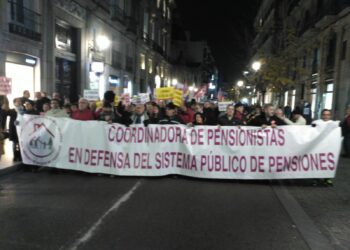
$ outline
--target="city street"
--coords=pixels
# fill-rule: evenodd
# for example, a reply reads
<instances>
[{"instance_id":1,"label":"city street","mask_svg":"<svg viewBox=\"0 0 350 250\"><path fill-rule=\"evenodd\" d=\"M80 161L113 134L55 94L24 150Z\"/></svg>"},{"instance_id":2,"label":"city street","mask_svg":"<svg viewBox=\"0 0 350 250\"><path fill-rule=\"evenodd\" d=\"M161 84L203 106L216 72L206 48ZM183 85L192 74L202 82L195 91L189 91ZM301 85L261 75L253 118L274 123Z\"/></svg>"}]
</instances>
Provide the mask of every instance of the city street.
<instances>
[{"instance_id":1,"label":"city street","mask_svg":"<svg viewBox=\"0 0 350 250\"><path fill-rule=\"evenodd\" d=\"M317 249L347 249L350 245L346 236L349 232L349 192L343 191L350 186L346 181L349 177L348 160L342 159L337 181L334 187L312 186L311 181L300 181L268 182L204 180L170 176L162 178L138 178L98 176L76 172L64 172L56 173L44 168L37 173L22 170L0 177L0 249Z\"/></svg>"}]
</instances>

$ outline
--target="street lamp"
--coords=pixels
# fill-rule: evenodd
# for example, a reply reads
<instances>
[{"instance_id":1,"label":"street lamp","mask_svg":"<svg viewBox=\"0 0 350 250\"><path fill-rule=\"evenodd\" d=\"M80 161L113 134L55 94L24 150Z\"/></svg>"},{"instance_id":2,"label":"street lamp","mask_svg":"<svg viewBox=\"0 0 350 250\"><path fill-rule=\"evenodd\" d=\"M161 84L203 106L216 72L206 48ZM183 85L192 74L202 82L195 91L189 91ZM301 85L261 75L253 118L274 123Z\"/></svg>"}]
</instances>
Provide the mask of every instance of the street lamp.
<instances>
[{"instance_id":1,"label":"street lamp","mask_svg":"<svg viewBox=\"0 0 350 250\"><path fill-rule=\"evenodd\" d=\"M173 80L172 78L172 85L175 86L178 84L178 80L174 78Z\"/></svg>"},{"instance_id":2,"label":"street lamp","mask_svg":"<svg viewBox=\"0 0 350 250\"><path fill-rule=\"evenodd\" d=\"M96 38L96 42L99 49L100 50L102 51L106 49L110 46L111 42L107 36L101 35Z\"/></svg>"},{"instance_id":3,"label":"street lamp","mask_svg":"<svg viewBox=\"0 0 350 250\"><path fill-rule=\"evenodd\" d=\"M255 61L252 65L252 69L257 72L258 71L259 71L261 67L261 63L259 61Z\"/></svg>"},{"instance_id":4,"label":"street lamp","mask_svg":"<svg viewBox=\"0 0 350 250\"><path fill-rule=\"evenodd\" d=\"M240 79L237 83L238 88L239 87L242 87L244 84L245 83L241 80Z\"/></svg>"}]
</instances>

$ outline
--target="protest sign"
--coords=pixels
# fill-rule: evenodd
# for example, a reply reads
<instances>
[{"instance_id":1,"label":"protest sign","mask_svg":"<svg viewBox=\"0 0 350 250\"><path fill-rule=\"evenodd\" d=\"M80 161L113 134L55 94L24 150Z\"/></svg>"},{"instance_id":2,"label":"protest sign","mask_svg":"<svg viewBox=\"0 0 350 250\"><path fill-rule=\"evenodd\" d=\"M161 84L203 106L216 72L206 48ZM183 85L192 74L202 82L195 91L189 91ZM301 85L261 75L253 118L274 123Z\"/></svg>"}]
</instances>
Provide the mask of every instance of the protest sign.
<instances>
[{"instance_id":1,"label":"protest sign","mask_svg":"<svg viewBox=\"0 0 350 250\"><path fill-rule=\"evenodd\" d=\"M181 107L183 104L183 91L180 89L174 89L173 98L173 102L176 106Z\"/></svg>"},{"instance_id":2,"label":"protest sign","mask_svg":"<svg viewBox=\"0 0 350 250\"><path fill-rule=\"evenodd\" d=\"M227 108L228 105L232 104L232 102L218 102L218 108L220 112L225 112Z\"/></svg>"},{"instance_id":3,"label":"protest sign","mask_svg":"<svg viewBox=\"0 0 350 250\"><path fill-rule=\"evenodd\" d=\"M0 95L8 95L12 93L12 79L10 78L4 77L0 77Z\"/></svg>"},{"instance_id":4,"label":"protest sign","mask_svg":"<svg viewBox=\"0 0 350 250\"><path fill-rule=\"evenodd\" d=\"M156 98L159 100L166 100L171 99L173 98L174 88L172 87L165 87L161 88L156 88L155 91Z\"/></svg>"},{"instance_id":5,"label":"protest sign","mask_svg":"<svg viewBox=\"0 0 350 250\"><path fill-rule=\"evenodd\" d=\"M88 100L89 101L95 101L100 99L99 96L99 91L98 89L90 90L85 89L84 92L84 98Z\"/></svg>"}]
</instances>

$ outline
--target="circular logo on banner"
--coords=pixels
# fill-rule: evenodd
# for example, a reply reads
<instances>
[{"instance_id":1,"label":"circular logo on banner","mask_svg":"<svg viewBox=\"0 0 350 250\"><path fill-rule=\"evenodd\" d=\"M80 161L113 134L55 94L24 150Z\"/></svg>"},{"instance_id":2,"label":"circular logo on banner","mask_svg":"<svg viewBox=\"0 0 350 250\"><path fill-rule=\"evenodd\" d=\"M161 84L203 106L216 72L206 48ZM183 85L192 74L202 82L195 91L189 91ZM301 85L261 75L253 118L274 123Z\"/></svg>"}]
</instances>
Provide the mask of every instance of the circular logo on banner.
<instances>
[{"instance_id":1,"label":"circular logo on banner","mask_svg":"<svg viewBox=\"0 0 350 250\"><path fill-rule=\"evenodd\" d=\"M62 133L55 120L47 117L33 117L26 121L22 128L21 133L21 142L23 149L22 149L27 159L31 161L36 164L43 165L48 164L55 160L58 156L60 152L62 145Z\"/></svg>"}]
</instances>

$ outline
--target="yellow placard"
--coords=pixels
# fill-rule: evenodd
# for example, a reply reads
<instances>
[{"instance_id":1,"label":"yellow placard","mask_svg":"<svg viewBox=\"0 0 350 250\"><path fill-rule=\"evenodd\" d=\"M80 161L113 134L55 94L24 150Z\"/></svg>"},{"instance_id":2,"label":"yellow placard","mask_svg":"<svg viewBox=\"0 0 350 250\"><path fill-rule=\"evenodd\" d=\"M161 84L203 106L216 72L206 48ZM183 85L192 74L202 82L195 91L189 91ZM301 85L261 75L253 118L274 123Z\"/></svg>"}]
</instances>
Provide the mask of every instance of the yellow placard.
<instances>
[{"instance_id":1,"label":"yellow placard","mask_svg":"<svg viewBox=\"0 0 350 250\"><path fill-rule=\"evenodd\" d=\"M114 105L117 106L119 103L120 99L118 95L115 95L114 101Z\"/></svg>"},{"instance_id":2,"label":"yellow placard","mask_svg":"<svg viewBox=\"0 0 350 250\"><path fill-rule=\"evenodd\" d=\"M174 88L173 101L173 102L176 106L181 107L183 104L183 90L175 89Z\"/></svg>"},{"instance_id":3,"label":"yellow placard","mask_svg":"<svg viewBox=\"0 0 350 250\"><path fill-rule=\"evenodd\" d=\"M157 88L155 89L156 97L159 100L164 100L171 99L173 98L174 88L172 87L165 87L161 88Z\"/></svg>"},{"instance_id":4,"label":"yellow placard","mask_svg":"<svg viewBox=\"0 0 350 250\"><path fill-rule=\"evenodd\" d=\"M102 108L103 104L102 101L98 101L94 102L96 103L96 109Z\"/></svg>"}]
</instances>

